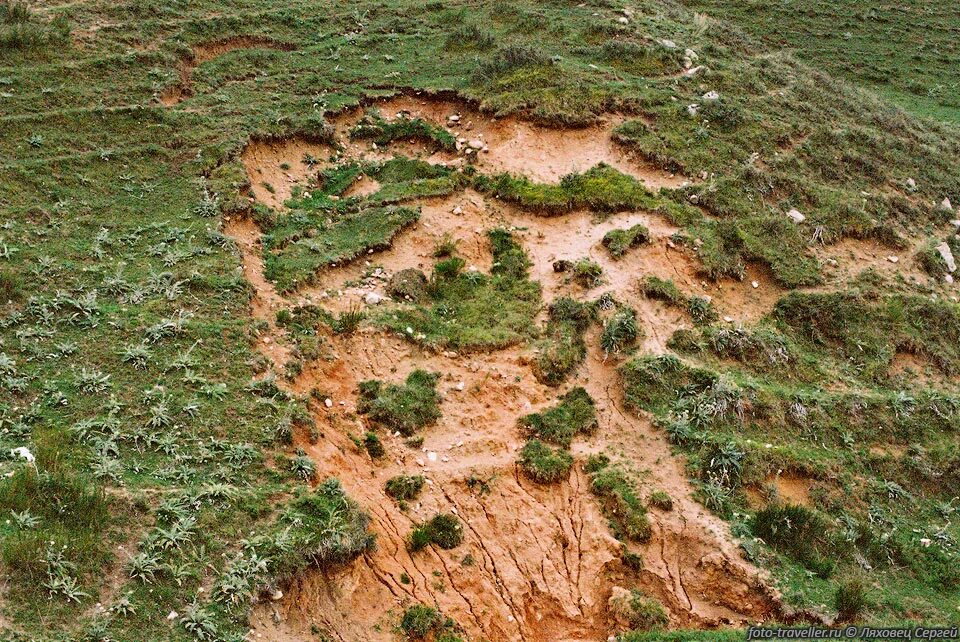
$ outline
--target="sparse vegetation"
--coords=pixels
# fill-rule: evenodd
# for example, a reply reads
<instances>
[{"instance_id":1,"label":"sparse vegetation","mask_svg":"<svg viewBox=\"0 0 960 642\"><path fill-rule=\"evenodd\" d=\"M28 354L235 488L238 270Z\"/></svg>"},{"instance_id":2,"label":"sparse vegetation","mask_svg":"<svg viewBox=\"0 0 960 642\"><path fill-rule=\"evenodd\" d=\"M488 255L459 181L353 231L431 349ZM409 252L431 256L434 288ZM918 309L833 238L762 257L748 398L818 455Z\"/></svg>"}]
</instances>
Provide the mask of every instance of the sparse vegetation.
<instances>
[{"instance_id":1,"label":"sparse vegetation","mask_svg":"<svg viewBox=\"0 0 960 642\"><path fill-rule=\"evenodd\" d=\"M615 535L620 539L644 543L651 538L651 527L644 506L636 492L634 483L620 464L611 464L606 457L594 457L587 462L585 468L591 477L591 490L600 500L605 516L609 519Z\"/></svg>"}]
</instances>

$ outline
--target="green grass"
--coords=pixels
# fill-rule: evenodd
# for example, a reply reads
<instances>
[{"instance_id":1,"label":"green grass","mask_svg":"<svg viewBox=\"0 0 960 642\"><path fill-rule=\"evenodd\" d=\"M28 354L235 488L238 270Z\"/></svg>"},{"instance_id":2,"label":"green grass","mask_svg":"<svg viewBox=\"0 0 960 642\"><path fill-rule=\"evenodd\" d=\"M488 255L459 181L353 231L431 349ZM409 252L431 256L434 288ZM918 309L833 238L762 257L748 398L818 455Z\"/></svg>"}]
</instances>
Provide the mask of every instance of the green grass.
<instances>
[{"instance_id":1,"label":"green grass","mask_svg":"<svg viewBox=\"0 0 960 642\"><path fill-rule=\"evenodd\" d=\"M360 139L370 139L379 145L385 146L395 141L412 140L428 143L446 151L454 151L456 147L456 138L445 129L435 126L419 118L413 119L401 116L392 121L385 120L377 113L367 113L350 132L351 138Z\"/></svg>"},{"instance_id":2,"label":"green grass","mask_svg":"<svg viewBox=\"0 0 960 642\"><path fill-rule=\"evenodd\" d=\"M459 518L453 514L445 513L438 513L428 521L415 527L409 536L409 548L413 551L419 551L429 545L433 544L444 550L449 550L457 547L462 543L464 535L464 528Z\"/></svg>"},{"instance_id":3,"label":"green grass","mask_svg":"<svg viewBox=\"0 0 960 642\"><path fill-rule=\"evenodd\" d=\"M588 303L582 303L568 297L560 297L549 306L549 317L542 338L538 341L536 359L534 363L535 373L539 381L551 386L559 385L582 363L586 356L586 346L583 336L586 330L597 318L596 306Z\"/></svg>"},{"instance_id":4,"label":"green grass","mask_svg":"<svg viewBox=\"0 0 960 642\"><path fill-rule=\"evenodd\" d=\"M604 456L594 456L586 463L586 469L591 478L591 490L597 497L615 535L622 540L645 543L650 539L652 531L645 507L637 494L635 482L627 471L619 464L613 464Z\"/></svg>"},{"instance_id":5,"label":"green grass","mask_svg":"<svg viewBox=\"0 0 960 642\"><path fill-rule=\"evenodd\" d=\"M603 245L614 259L618 259L625 255L629 250L635 248L648 242L650 237L648 229L642 224L637 224L629 228L623 229L615 229L610 231L605 234L602 240Z\"/></svg>"},{"instance_id":6,"label":"green grass","mask_svg":"<svg viewBox=\"0 0 960 642\"><path fill-rule=\"evenodd\" d=\"M546 484L554 483L568 478L573 462L572 456L562 448L553 448L537 439L530 439L519 453L518 463L521 471L531 479L539 483Z\"/></svg>"},{"instance_id":7,"label":"green grass","mask_svg":"<svg viewBox=\"0 0 960 642\"><path fill-rule=\"evenodd\" d=\"M954 71L960 59L960 50L948 34L955 25L956 16L945 7L933 6L918 0L905 0L887 5L865 7L850 1L832 2L814 1L801 7L787 5L776 9L762 2L743 5L716 0L685 0L684 4L718 18L725 19L775 47L792 49L801 58L862 85L880 90L906 109L925 116L946 111L954 121L960 112L960 104L954 95L960 79Z\"/></svg>"},{"instance_id":8,"label":"green grass","mask_svg":"<svg viewBox=\"0 0 960 642\"><path fill-rule=\"evenodd\" d=\"M676 3L640 1L629 24L618 24L612 7L563 3L415 4L402 0L324 9L302 2L109 3L92 0L59 6L0 4L0 339L0 453L27 446L37 457L36 480L25 461L5 459L2 498L17 515L0 529L0 550L12 580L3 595L3 619L26 639L190 640L200 633L236 640L248 632L247 612L262 577L245 541L292 573L312 563L347 559L370 546L360 510L323 481L315 492L304 483L309 460L292 445L316 431L306 401L280 392L250 340L263 330L249 316L250 293L235 247L220 233L218 215L250 215L265 229L264 258L281 292L309 283L318 271L383 246L417 216L411 200L473 187L532 211L555 215L585 207L601 215L641 209L671 221L702 264L702 278L743 275L753 261L788 288L825 280L809 248L851 236L882 244L893 253L947 238L948 215L935 207L945 196L960 204L960 138L952 125L914 116L956 119L954 22L949 6L906 2L879 8L818 1L803 7L696 0L697 6L768 38L772 26L798 52L778 51L721 21L702 21ZM748 536L753 512L744 495L780 468L815 479L811 500L836 548L834 579L823 580L786 553L744 539L752 559L772 572L790 603L809 608L832 603L839 582L857 572L859 554L874 567L867 622L956 623L956 523L951 500L960 493L956 464L955 311L934 256L927 258L935 282L890 281L891 292L801 293L743 336L699 333L683 358L638 358L623 369L626 401L649 412L688 458L702 497ZM309 199L299 194L279 213L249 203L240 153L246 141L296 136L329 142L329 114L399 90L454 91L504 116L518 113L547 125L588 125L610 111L633 115L614 134L618 143L662 168L709 178L654 196L634 179L601 165L547 186L516 176L485 176L405 159L329 168ZM534 341L540 290L521 273L521 254L501 237L502 254L494 274L433 275L426 298L404 308L388 326L429 346L480 349ZM194 68L191 95L174 109L158 105L159 91L179 81L179 67L191 46L234 36L253 36L296 45L296 51L237 50ZM536 357L539 376L558 384L582 361L584 320L561 314L551 318ZM290 319L301 360L325 356L318 325L337 322L316 309ZM919 354L937 370L929 382L888 376L891 353L902 349ZM368 199L336 199L360 170L382 184ZM675 74L688 47L710 71L689 79ZM733 633L655 633L661 639L730 639ZM879 89L880 97L814 68L823 68ZM128 568L114 552L121 543L138 560ZM807 216L800 225L785 218L791 207ZM783 345L793 361L776 367ZM660 49L663 37L677 42L677 50ZM48 537L67 549L47 552ZM96 616L98 599L112 614Z\"/></svg>"},{"instance_id":9,"label":"green grass","mask_svg":"<svg viewBox=\"0 0 960 642\"><path fill-rule=\"evenodd\" d=\"M583 387L576 387L564 394L557 404L539 413L529 414L520 419L520 425L528 434L540 440L568 448L572 442L573 438L579 434L588 434L596 428L597 421L594 401Z\"/></svg>"},{"instance_id":10,"label":"green grass","mask_svg":"<svg viewBox=\"0 0 960 642\"><path fill-rule=\"evenodd\" d=\"M406 379L404 384L383 383L377 380L362 381L359 386L358 412L367 416L370 421L391 431L398 431L405 435L411 435L419 430L436 422L442 416L439 407L440 397L436 390L436 384L440 375L416 369Z\"/></svg>"},{"instance_id":11,"label":"green grass","mask_svg":"<svg viewBox=\"0 0 960 642\"><path fill-rule=\"evenodd\" d=\"M490 274L463 270L465 262L457 256L437 262L427 288L427 301L417 306L410 306L386 313L380 317L380 323L411 340L431 346L461 351L477 350L506 347L530 339L535 329L533 319L540 305L540 285L527 279L528 260L525 253L508 232L501 230L491 230L488 234L493 252L494 264Z\"/></svg>"},{"instance_id":12,"label":"green grass","mask_svg":"<svg viewBox=\"0 0 960 642\"><path fill-rule=\"evenodd\" d=\"M420 475L411 476L405 475L399 475L389 479L386 483L385 488L387 494L397 500L412 500L418 497L425 483L425 478Z\"/></svg>"}]
</instances>

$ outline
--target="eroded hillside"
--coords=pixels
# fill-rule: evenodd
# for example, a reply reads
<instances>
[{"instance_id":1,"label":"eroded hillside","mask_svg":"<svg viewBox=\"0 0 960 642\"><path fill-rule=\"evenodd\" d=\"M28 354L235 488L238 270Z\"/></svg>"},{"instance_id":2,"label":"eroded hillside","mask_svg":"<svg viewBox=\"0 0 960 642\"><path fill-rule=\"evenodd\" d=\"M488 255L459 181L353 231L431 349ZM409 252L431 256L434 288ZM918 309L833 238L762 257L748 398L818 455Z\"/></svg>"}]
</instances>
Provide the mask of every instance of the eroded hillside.
<instances>
[{"instance_id":1,"label":"eroded hillside","mask_svg":"<svg viewBox=\"0 0 960 642\"><path fill-rule=\"evenodd\" d=\"M960 173L956 133L950 126L913 118L858 89L753 43L707 17L665 2L632 4L509 3L318 7L309 3L103 3L0 7L2 194L0 364L2 462L0 556L6 578L0 624L16 639L541 640L656 639L675 629L717 639L752 623L956 623L958 458L960 315L955 284Z\"/></svg>"}]
</instances>

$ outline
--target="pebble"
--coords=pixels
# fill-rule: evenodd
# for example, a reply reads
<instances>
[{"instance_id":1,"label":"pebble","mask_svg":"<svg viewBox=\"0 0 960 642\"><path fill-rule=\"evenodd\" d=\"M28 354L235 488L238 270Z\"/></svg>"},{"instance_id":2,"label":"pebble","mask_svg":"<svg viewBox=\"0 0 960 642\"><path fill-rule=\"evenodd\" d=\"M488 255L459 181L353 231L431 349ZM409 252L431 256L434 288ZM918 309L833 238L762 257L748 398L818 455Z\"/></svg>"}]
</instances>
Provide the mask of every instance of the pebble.
<instances>
[{"instance_id":1,"label":"pebble","mask_svg":"<svg viewBox=\"0 0 960 642\"><path fill-rule=\"evenodd\" d=\"M945 197L940 205L940 209L944 211L948 211L948 212L953 210L952 204L949 197Z\"/></svg>"},{"instance_id":2,"label":"pebble","mask_svg":"<svg viewBox=\"0 0 960 642\"><path fill-rule=\"evenodd\" d=\"M456 389L459 391L463 391L465 387L465 383L461 381L456 385Z\"/></svg>"},{"instance_id":3,"label":"pebble","mask_svg":"<svg viewBox=\"0 0 960 642\"><path fill-rule=\"evenodd\" d=\"M622 16L618 18L618 22L621 24L625 25L629 24L629 20L626 16Z\"/></svg>"},{"instance_id":4,"label":"pebble","mask_svg":"<svg viewBox=\"0 0 960 642\"><path fill-rule=\"evenodd\" d=\"M459 205L454 208L452 213L455 215L461 215L463 212L463 208Z\"/></svg>"},{"instance_id":5,"label":"pebble","mask_svg":"<svg viewBox=\"0 0 960 642\"><path fill-rule=\"evenodd\" d=\"M794 208L788 211L787 215L793 222L798 224L803 222L805 220L805 216L798 210Z\"/></svg>"},{"instance_id":6,"label":"pebble","mask_svg":"<svg viewBox=\"0 0 960 642\"><path fill-rule=\"evenodd\" d=\"M331 398L326 398L324 401L324 405L328 408L330 408L333 406L333 402Z\"/></svg>"},{"instance_id":7,"label":"pebble","mask_svg":"<svg viewBox=\"0 0 960 642\"><path fill-rule=\"evenodd\" d=\"M675 42L671 40L667 39L662 39L659 41L662 46L669 49L673 49L677 48L677 46Z\"/></svg>"},{"instance_id":8,"label":"pebble","mask_svg":"<svg viewBox=\"0 0 960 642\"><path fill-rule=\"evenodd\" d=\"M365 302L369 305L377 305L381 303L382 297L378 294L374 292L368 292L365 297Z\"/></svg>"},{"instance_id":9,"label":"pebble","mask_svg":"<svg viewBox=\"0 0 960 642\"><path fill-rule=\"evenodd\" d=\"M437 461L437 453L433 451L429 451L427 457L430 462L434 462Z\"/></svg>"},{"instance_id":10,"label":"pebble","mask_svg":"<svg viewBox=\"0 0 960 642\"><path fill-rule=\"evenodd\" d=\"M725 322L730 323L731 323L735 320L733 318L729 316L726 316L723 318Z\"/></svg>"},{"instance_id":11,"label":"pebble","mask_svg":"<svg viewBox=\"0 0 960 642\"><path fill-rule=\"evenodd\" d=\"M894 263L894 264L899 262L899 257L897 256L892 255L887 257L887 260L892 263Z\"/></svg>"},{"instance_id":12,"label":"pebble","mask_svg":"<svg viewBox=\"0 0 960 642\"><path fill-rule=\"evenodd\" d=\"M716 101L720 99L720 95L716 90L712 90L702 95L702 99L705 101Z\"/></svg>"},{"instance_id":13,"label":"pebble","mask_svg":"<svg viewBox=\"0 0 960 642\"><path fill-rule=\"evenodd\" d=\"M752 281L751 286L755 289L759 288L759 283L756 281Z\"/></svg>"}]
</instances>

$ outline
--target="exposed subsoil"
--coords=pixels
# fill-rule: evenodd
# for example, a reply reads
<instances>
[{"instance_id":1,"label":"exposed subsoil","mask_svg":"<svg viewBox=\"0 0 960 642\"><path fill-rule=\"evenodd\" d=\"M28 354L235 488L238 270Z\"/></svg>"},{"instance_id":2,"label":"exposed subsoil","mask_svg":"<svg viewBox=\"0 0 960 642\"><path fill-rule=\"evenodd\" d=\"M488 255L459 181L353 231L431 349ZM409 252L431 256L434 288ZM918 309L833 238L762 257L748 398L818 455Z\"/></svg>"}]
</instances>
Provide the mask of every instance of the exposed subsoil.
<instances>
[{"instance_id":1,"label":"exposed subsoil","mask_svg":"<svg viewBox=\"0 0 960 642\"><path fill-rule=\"evenodd\" d=\"M371 516L378 549L340 569L308 572L294 582L281 600L256 606L250 624L264 639L309 640L313 626L340 640L390 640L402 610L415 602L432 604L461 624L472 640L597 640L621 630L607 603L624 589L638 588L664 603L674 627L706 628L785 617L777 595L765 584L763 574L742 558L726 524L695 502L683 462L648 418L624 409L616 359L600 353L597 328L588 331L589 356L565 387L551 390L534 378L529 347L466 355L429 352L403 339L370 327L349 336L328 334L331 357L309 363L288 388L302 394L316 389L333 403L314 406L320 437L313 443L303 434L296 441L317 463L319 477L335 476ZM721 314L745 323L763 316L782 293L760 269L743 281L703 282L692 254L669 241L676 229L655 215L630 211L600 221L587 211L541 218L468 190L448 197L420 201L421 220L401 233L387 251L321 272L313 286L282 298L264 278L256 225L244 220L225 220L225 232L239 241L245 274L255 290L251 312L268 327L258 345L279 372L290 352L274 320L277 308L314 301L335 312L357 304L372 290L382 295L389 274L408 267L431 269L433 245L442 238L453 238L468 265L487 271L491 262L485 231L500 224L512 228L533 262L531 278L541 283L546 303L565 293L584 300L608 291L637 309L645 335L640 351L663 352L672 331L690 324L684 312L644 298L636 286L646 274L672 279L684 293L711 296ZM476 162L489 171L514 171L547 182L605 161L648 182L682 180L633 163L609 141L609 126L571 132L545 131L518 120L484 118L464 105L402 97L379 104L384 118L403 111L441 123L452 113L489 147ZM399 436L382 435L388 455L376 463L353 441L367 429L355 413L358 382L368 379L400 381L416 367L441 373L442 419L424 431L422 449L410 449ZM519 475L515 462L524 438L517 429L518 417L553 404L557 395L574 385L583 385L596 401L600 428L572 445L577 462L568 481L541 487ZM640 476L643 496L656 489L667 491L674 501L673 511L650 510L654 536L647 545L629 545L644 560L643 571L630 570L621 563L623 544L612 537L579 463L590 453L603 452L627 463ZM305 152L324 159L322 148L309 151L304 141L252 143L242 155L256 197L277 208L293 186L310 180L299 163ZM453 551L431 549L411 554L404 543L414 524L440 511L454 511L465 523L466 541ZM605 231L642 222L651 232L650 242L614 261L600 243ZM552 268L554 260L590 257L604 267L604 281L588 291ZM424 474L429 480L423 494L404 511L384 493L384 481L398 474ZM350 141L342 135L360 114L352 111L336 122L349 158L393 153ZM404 150L435 162L460 163L462 158L406 143ZM377 187L364 178L352 188L362 194ZM256 183L269 183L274 191L257 191ZM276 172L282 162L292 169Z\"/></svg>"}]
</instances>

